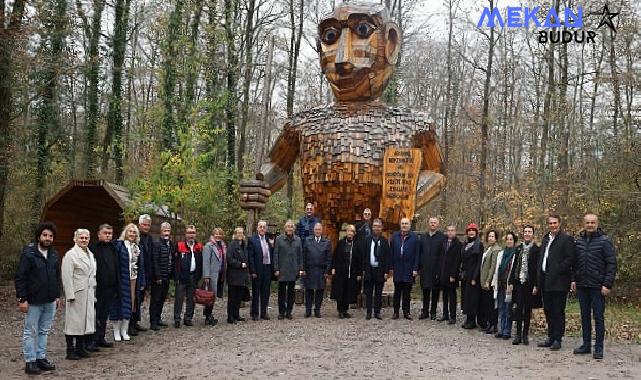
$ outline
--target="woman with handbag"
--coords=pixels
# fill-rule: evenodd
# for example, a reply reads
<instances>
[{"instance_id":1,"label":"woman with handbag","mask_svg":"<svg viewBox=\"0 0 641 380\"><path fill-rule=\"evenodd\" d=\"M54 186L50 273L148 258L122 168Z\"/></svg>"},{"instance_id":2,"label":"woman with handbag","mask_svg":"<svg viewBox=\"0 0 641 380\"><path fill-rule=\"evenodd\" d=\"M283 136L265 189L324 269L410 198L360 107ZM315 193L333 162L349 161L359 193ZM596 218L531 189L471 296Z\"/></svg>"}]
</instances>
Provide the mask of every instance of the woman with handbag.
<instances>
[{"instance_id":1,"label":"woman with handbag","mask_svg":"<svg viewBox=\"0 0 641 380\"><path fill-rule=\"evenodd\" d=\"M230 243L227 250L227 274L228 290L227 323L234 324L240 321L246 321L239 314L240 305L241 301L245 298L249 292L247 285L247 281L249 277L249 261L243 228L238 227L234 230L233 239Z\"/></svg>"},{"instance_id":2,"label":"woman with handbag","mask_svg":"<svg viewBox=\"0 0 641 380\"><path fill-rule=\"evenodd\" d=\"M515 245L517 238L516 234L512 232L508 232L505 236L505 248L498 254L496 264L496 270L493 283L499 316L499 332L494 336L506 340L511 338L512 323L511 322L511 312L512 294L508 287L508 280L511 272L514 259L517 249Z\"/></svg>"}]
</instances>

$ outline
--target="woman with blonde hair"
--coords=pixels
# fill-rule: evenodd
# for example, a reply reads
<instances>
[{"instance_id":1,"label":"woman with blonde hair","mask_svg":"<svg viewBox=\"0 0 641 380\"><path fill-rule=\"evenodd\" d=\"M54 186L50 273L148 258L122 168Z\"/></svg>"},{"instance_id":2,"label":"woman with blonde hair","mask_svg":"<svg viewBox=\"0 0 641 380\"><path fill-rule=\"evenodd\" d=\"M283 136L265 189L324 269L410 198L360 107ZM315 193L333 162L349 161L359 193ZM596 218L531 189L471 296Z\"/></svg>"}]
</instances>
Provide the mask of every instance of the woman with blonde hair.
<instances>
[{"instance_id":1,"label":"woman with blonde hair","mask_svg":"<svg viewBox=\"0 0 641 380\"><path fill-rule=\"evenodd\" d=\"M140 292L145 286L146 282L144 270L143 247L140 243L140 234L138 228L135 224L130 223L123 230L118 241L114 242L119 260L121 297L118 301L114 302L109 318L113 321L114 339L117 342L124 340L129 342L130 338L128 333L130 318L136 306L136 300L139 296Z\"/></svg>"},{"instance_id":2,"label":"woman with blonde hair","mask_svg":"<svg viewBox=\"0 0 641 380\"><path fill-rule=\"evenodd\" d=\"M352 317L348 312L349 305L356 302L357 295L359 292L359 283L362 273L361 257L357 248L355 240L356 229L354 225L348 225L346 229L346 236L339 241L332 257L331 267L332 281L331 298L336 300L337 304L337 309L340 319Z\"/></svg>"},{"instance_id":3,"label":"woman with blonde hair","mask_svg":"<svg viewBox=\"0 0 641 380\"><path fill-rule=\"evenodd\" d=\"M89 357L86 346L95 330L95 310L96 262L93 254L88 248L91 233L85 229L79 229L74 232L74 245L65 255L62 261L61 272L62 282L66 301L65 324L64 330L67 346L67 360L73 360Z\"/></svg>"}]
</instances>

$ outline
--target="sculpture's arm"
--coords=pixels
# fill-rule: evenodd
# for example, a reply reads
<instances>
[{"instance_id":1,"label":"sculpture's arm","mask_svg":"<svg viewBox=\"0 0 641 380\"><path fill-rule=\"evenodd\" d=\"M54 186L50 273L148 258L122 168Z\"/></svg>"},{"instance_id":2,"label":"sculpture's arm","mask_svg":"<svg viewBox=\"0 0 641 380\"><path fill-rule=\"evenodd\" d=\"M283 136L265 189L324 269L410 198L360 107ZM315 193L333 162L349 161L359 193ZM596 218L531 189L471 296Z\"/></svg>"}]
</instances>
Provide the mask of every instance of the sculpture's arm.
<instances>
[{"instance_id":1,"label":"sculpture's arm","mask_svg":"<svg viewBox=\"0 0 641 380\"><path fill-rule=\"evenodd\" d=\"M435 132L431 129L418 132L413 138L413 146L422 149L423 158L417 186L416 207L419 208L425 205L438 195L446 183L446 179L443 173L443 161L441 152L437 142Z\"/></svg>"},{"instance_id":2,"label":"sculpture's arm","mask_svg":"<svg viewBox=\"0 0 641 380\"><path fill-rule=\"evenodd\" d=\"M299 155L300 147L300 141L301 137L300 132L289 124L286 124L283 130L276 141L270 152L270 161L262 164L260 172L269 190L273 193L279 190L286 182L289 173Z\"/></svg>"}]
</instances>

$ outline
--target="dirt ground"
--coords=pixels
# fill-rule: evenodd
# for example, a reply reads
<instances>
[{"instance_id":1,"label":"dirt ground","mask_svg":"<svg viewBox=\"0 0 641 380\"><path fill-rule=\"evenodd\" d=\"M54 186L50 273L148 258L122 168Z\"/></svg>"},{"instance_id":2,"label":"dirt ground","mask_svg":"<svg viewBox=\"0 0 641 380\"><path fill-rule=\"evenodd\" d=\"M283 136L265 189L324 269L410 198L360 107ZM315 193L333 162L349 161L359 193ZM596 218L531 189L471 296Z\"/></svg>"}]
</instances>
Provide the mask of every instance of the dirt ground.
<instances>
[{"instance_id":1,"label":"dirt ground","mask_svg":"<svg viewBox=\"0 0 641 380\"><path fill-rule=\"evenodd\" d=\"M383 312L384 320L365 320L363 310L354 310L352 320L338 320L333 301L325 300L322 319L303 318L303 306L295 305L293 320L277 321L274 296L272 294L271 321L249 321L234 325L225 324L225 302L219 299L214 312L220 323L213 327L205 326L201 307L197 306L193 327L168 327L158 332L149 331L81 361L64 360L63 311L59 311L49 341L49 358L57 364L57 370L41 377L75 379L111 379L116 378L139 379L205 379L318 378L333 379L378 377L382 379L417 378L481 379L508 378L531 379L604 379L608 378L641 379L641 345L606 343L604 361L595 361L590 356L576 357L571 350L579 343L577 338L567 338L560 353L538 348L534 345L541 337L533 337L530 346L512 346L510 341L497 340L476 330L470 331L443 322L391 320L391 309ZM23 318L4 291L0 319L0 328L4 332L0 352L0 379L25 378L21 349L21 335ZM167 302L162 319L172 323L173 304ZM420 306L413 303L412 313L417 316ZM248 308L242 308L240 314L248 318Z\"/></svg>"}]
</instances>

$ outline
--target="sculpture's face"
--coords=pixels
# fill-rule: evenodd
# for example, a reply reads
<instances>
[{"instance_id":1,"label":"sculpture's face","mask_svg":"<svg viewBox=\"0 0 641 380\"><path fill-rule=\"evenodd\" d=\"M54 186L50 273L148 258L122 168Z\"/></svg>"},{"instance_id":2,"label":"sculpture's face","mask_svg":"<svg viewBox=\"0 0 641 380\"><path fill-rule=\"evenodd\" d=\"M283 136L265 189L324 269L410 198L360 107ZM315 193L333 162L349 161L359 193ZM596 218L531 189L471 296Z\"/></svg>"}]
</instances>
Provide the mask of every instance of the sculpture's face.
<instances>
[{"instance_id":1,"label":"sculpture's face","mask_svg":"<svg viewBox=\"0 0 641 380\"><path fill-rule=\"evenodd\" d=\"M394 22L389 20L385 8L375 5L341 4L329 15L320 22L318 30L318 50L320 54L321 67L338 101L372 100L380 97L389 79L397 60L400 49L400 31Z\"/></svg>"}]
</instances>

